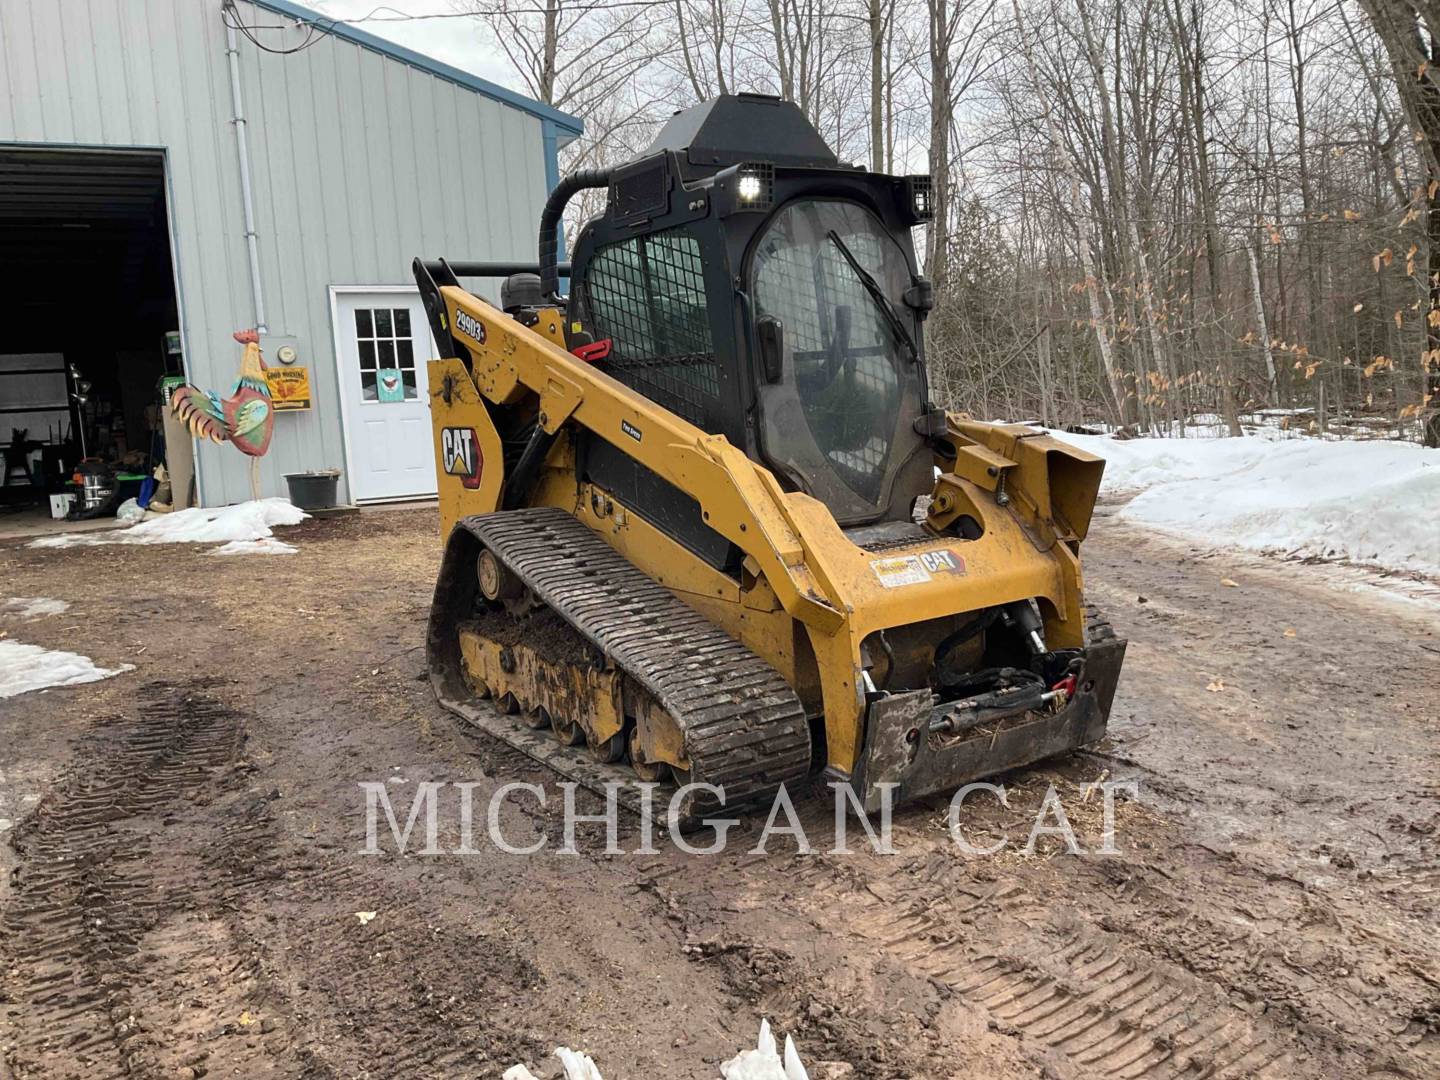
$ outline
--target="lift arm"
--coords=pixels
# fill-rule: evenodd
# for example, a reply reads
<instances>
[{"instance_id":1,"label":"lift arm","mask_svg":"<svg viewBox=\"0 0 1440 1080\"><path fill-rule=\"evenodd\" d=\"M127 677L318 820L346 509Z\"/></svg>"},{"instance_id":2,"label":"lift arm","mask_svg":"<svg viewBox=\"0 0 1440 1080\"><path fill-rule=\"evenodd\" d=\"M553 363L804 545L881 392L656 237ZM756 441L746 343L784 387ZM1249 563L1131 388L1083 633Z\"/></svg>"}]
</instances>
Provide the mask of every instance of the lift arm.
<instances>
[{"instance_id":1,"label":"lift arm","mask_svg":"<svg viewBox=\"0 0 1440 1080\"><path fill-rule=\"evenodd\" d=\"M758 562L787 612L822 633L834 633L843 625L842 598L818 549L823 544L844 545L843 535L832 522L833 537L806 538L816 516L802 526L792 503L810 498L802 494L783 492L770 472L758 466L720 435L708 434L559 347L458 286L439 286L449 334L471 354L470 372L476 388L484 398L498 405L514 404L530 392L539 396L539 428L553 435L573 419L697 500L706 523Z\"/></svg>"}]
</instances>

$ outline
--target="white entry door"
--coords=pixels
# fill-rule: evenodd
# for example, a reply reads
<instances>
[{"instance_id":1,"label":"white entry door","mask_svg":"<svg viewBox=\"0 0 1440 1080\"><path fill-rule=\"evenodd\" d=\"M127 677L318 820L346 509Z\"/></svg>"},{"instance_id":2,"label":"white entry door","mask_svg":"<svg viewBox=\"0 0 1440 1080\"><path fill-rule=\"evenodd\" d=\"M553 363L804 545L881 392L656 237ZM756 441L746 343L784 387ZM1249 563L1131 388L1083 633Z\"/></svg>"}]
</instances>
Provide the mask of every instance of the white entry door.
<instances>
[{"instance_id":1,"label":"white entry door","mask_svg":"<svg viewBox=\"0 0 1440 1080\"><path fill-rule=\"evenodd\" d=\"M335 301L337 351L352 499L358 502L431 495L437 492L432 434L425 365L435 354L423 306L416 291L357 292L336 290Z\"/></svg>"}]
</instances>

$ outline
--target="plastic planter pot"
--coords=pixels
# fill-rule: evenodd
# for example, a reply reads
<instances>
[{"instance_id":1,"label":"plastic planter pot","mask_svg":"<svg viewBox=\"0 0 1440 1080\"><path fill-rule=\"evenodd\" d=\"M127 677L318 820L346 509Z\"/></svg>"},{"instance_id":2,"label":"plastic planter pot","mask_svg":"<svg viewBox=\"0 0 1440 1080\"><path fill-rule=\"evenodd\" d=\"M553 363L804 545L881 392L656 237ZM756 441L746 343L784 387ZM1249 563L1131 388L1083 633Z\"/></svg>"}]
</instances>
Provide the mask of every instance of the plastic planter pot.
<instances>
[{"instance_id":1,"label":"plastic planter pot","mask_svg":"<svg viewBox=\"0 0 1440 1080\"><path fill-rule=\"evenodd\" d=\"M340 469L323 469L285 475L291 503L298 508L308 511L326 509L336 506L337 485L341 473Z\"/></svg>"}]
</instances>

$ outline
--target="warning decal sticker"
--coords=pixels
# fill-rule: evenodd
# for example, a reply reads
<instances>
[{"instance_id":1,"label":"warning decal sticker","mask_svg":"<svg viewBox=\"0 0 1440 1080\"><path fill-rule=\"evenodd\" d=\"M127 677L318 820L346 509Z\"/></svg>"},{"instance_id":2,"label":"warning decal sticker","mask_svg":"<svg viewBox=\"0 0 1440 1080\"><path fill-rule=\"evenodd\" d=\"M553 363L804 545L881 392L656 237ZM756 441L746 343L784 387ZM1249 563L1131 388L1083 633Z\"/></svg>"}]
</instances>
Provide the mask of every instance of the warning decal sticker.
<instances>
[{"instance_id":1,"label":"warning decal sticker","mask_svg":"<svg viewBox=\"0 0 1440 1080\"><path fill-rule=\"evenodd\" d=\"M870 564L882 586L892 588L923 583L931 580L931 575L921 563L919 556L910 555L872 560Z\"/></svg>"},{"instance_id":2,"label":"warning decal sticker","mask_svg":"<svg viewBox=\"0 0 1440 1080\"><path fill-rule=\"evenodd\" d=\"M950 548L935 551L877 559L870 562L872 570L883 587L893 588L924 583L932 580L934 574L966 574L965 559Z\"/></svg>"}]
</instances>

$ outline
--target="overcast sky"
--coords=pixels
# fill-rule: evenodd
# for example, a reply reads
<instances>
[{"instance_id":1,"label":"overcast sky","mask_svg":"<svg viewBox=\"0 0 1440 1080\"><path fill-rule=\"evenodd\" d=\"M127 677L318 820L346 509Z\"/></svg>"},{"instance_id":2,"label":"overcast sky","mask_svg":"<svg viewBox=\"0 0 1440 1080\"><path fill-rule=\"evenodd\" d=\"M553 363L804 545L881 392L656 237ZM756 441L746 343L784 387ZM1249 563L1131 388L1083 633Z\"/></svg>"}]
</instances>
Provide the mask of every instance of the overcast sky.
<instances>
[{"instance_id":1,"label":"overcast sky","mask_svg":"<svg viewBox=\"0 0 1440 1080\"><path fill-rule=\"evenodd\" d=\"M356 27L510 88L524 91L510 69L502 52L491 43L482 39L479 21L471 18L435 18L406 21L380 21L401 14L410 15L454 14L454 0L302 0L307 5L327 15L349 21L374 13L376 20L353 23Z\"/></svg>"}]
</instances>

